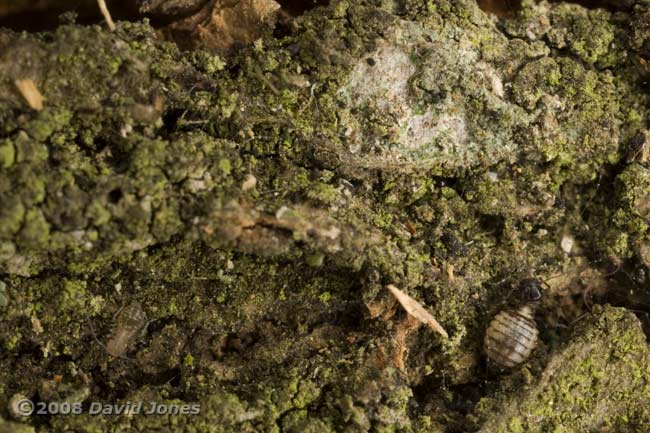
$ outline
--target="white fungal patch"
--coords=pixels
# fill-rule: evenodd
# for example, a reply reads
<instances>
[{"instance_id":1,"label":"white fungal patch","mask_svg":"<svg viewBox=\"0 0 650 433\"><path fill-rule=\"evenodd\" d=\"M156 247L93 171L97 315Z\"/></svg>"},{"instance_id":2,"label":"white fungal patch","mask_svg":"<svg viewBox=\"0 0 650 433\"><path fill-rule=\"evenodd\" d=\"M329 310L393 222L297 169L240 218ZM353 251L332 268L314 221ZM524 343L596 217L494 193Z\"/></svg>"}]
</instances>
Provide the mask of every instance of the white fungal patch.
<instances>
[{"instance_id":1,"label":"white fungal patch","mask_svg":"<svg viewBox=\"0 0 650 433\"><path fill-rule=\"evenodd\" d=\"M249 191L255 188L257 184L257 179L254 175L250 174L248 174L242 183L242 187L241 187L243 191Z\"/></svg>"},{"instance_id":2,"label":"white fungal patch","mask_svg":"<svg viewBox=\"0 0 650 433\"><path fill-rule=\"evenodd\" d=\"M422 27L415 23L400 22L385 31L385 39L378 39L374 50L360 57L348 75L346 84L340 87L337 95L342 107L339 113L339 126L344 148L355 163L365 167L441 167L452 170L481 163L491 164L504 159L515 159L518 148L512 137L514 119L525 119L526 113L518 106L507 101L503 78L492 64L481 59L480 48L470 35L453 33L452 29L435 29ZM488 123L482 110L494 113Z\"/></svg>"},{"instance_id":3,"label":"white fungal patch","mask_svg":"<svg viewBox=\"0 0 650 433\"><path fill-rule=\"evenodd\" d=\"M416 109L409 90L409 81L416 72L416 67L409 54L397 46L389 46L383 45L356 66L350 75L349 84L340 90L339 96L346 99L354 107L362 107L368 105L393 119L395 123L392 129L392 135L398 147L398 153L390 152L392 159L403 159L399 152L399 148L415 154L436 152L445 153L453 153L462 149L468 138L464 109L449 97L437 107L432 107L423 113ZM351 138L364 139L362 131L356 131L350 126L345 134ZM358 149L352 144L351 149Z\"/></svg>"},{"instance_id":4,"label":"white fungal patch","mask_svg":"<svg viewBox=\"0 0 650 433\"><path fill-rule=\"evenodd\" d=\"M349 83L339 91L339 96L347 98L352 105L359 106L370 101L376 101L377 109L395 112L407 108L408 80L416 71L416 67L411 60L409 54L401 49L401 47L383 44L375 51L367 56L355 66L349 77Z\"/></svg>"},{"instance_id":5,"label":"white fungal patch","mask_svg":"<svg viewBox=\"0 0 650 433\"><path fill-rule=\"evenodd\" d=\"M463 151L463 145L468 140L466 120L462 112L454 113L451 110L438 116L433 113L429 112L423 115L415 115L409 118L407 123L404 125L407 129L405 137L402 137L404 146L413 150L421 149L429 145L435 145L437 140L442 142L446 145L440 147L440 152L455 153Z\"/></svg>"},{"instance_id":6,"label":"white fungal patch","mask_svg":"<svg viewBox=\"0 0 650 433\"><path fill-rule=\"evenodd\" d=\"M493 67L488 64L484 62L479 62L477 65L477 70L478 74L482 76L485 80L486 89L489 88L496 97L502 98L505 96L504 85L502 80L497 71Z\"/></svg>"}]
</instances>

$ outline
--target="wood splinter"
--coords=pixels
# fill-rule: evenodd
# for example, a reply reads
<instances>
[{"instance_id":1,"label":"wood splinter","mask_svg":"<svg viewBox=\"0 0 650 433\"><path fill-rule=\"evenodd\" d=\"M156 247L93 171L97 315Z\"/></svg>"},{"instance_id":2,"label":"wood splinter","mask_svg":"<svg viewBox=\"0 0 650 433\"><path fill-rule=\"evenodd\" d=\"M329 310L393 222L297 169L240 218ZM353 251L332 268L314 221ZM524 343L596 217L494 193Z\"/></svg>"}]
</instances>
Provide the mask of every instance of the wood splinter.
<instances>
[{"instance_id":1,"label":"wood splinter","mask_svg":"<svg viewBox=\"0 0 650 433\"><path fill-rule=\"evenodd\" d=\"M116 28L116 26L111 16L107 6L105 2L105 0L97 0L99 8L110 30L110 31L114 31Z\"/></svg>"},{"instance_id":2,"label":"wood splinter","mask_svg":"<svg viewBox=\"0 0 650 433\"><path fill-rule=\"evenodd\" d=\"M408 314L412 316L424 324L428 325L430 328L439 333L446 338L448 338L448 334L431 314L417 301L393 285L391 284L386 286L388 290L392 293Z\"/></svg>"},{"instance_id":3,"label":"wood splinter","mask_svg":"<svg viewBox=\"0 0 650 433\"><path fill-rule=\"evenodd\" d=\"M32 79L19 79L14 82L16 87L29 106L33 109L40 112L43 108L43 104L44 98L43 96Z\"/></svg>"}]
</instances>

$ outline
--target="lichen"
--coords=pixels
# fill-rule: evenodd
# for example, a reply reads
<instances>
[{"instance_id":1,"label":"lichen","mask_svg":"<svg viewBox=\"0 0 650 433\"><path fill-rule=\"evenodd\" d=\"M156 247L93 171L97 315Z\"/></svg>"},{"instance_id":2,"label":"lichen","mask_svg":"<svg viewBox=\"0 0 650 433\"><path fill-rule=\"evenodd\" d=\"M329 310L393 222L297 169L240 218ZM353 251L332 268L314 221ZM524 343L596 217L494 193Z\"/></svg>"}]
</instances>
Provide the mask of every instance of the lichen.
<instances>
[{"instance_id":1,"label":"lichen","mask_svg":"<svg viewBox=\"0 0 650 433\"><path fill-rule=\"evenodd\" d=\"M199 51L185 53L158 38L148 23L121 23L112 34L97 26L65 25L45 34L8 34L0 58L0 271L7 303L0 329L0 416L8 417L4 402L19 394L47 402L74 396L82 401L200 403L202 412L194 416L55 416L20 420L44 431L105 431L111 429L286 432L301 431L577 431L576 418L597 426L636 428L646 422L643 360L647 351L638 323L621 309L598 308L569 335L544 326L541 334L547 341L520 370L498 377L486 373L480 351L488 319L514 300L517 281L534 276L546 282L549 292L540 317L582 298L578 313L587 311L589 277L610 283L611 270L601 264L649 266L646 162L626 159L626 142L648 127L649 100L643 88L647 3L615 13L572 5L525 2L520 17L503 24L486 15L471 1L336 1L296 18L279 36L267 35L226 58ZM448 340L412 323L384 287L393 283L428 309L449 333ZM122 308L140 304L147 319L118 351L106 350ZM14 88L14 79L31 78L45 98L43 111L31 111ZM561 246L568 233L574 241L569 254ZM587 349L608 355L590 357Z\"/></svg>"}]
</instances>

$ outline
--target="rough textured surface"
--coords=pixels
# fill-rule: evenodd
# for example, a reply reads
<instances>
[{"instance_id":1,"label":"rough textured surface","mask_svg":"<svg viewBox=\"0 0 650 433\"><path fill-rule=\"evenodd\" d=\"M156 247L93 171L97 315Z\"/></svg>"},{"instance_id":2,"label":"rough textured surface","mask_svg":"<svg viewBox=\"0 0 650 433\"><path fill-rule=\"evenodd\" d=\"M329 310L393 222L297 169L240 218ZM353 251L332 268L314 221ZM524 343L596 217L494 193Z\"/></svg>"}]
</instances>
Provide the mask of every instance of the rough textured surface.
<instances>
[{"instance_id":1,"label":"rough textured surface","mask_svg":"<svg viewBox=\"0 0 650 433\"><path fill-rule=\"evenodd\" d=\"M632 367L648 356L638 325L624 310L608 309L573 323L591 308L591 297L644 308L650 296L644 282L650 260L647 161L630 157L630 143L649 127L647 2L622 11L587 10L575 5L528 4L515 20L498 23L469 1L338 1L311 11L227 58L200 51L184 52L158 39L148 24L121 23L115 33L71 24L45 34L0 33L0 304L0 417L10 419L9 402L20 394L41 402L143 401L200 402L199 416L37 416L5 423L0 429L51 431L162 430L296 432L453 432L497 428L526 432L525 409L539 415L539 425L572 432L579 425L623 425L633 432L649 421L645 374ZM531 363L504 377L489 373L480 354L484 331L492 316L516 299L513 289L521 279L534 276L546 281L548 294L537 314L543 342ZM390 282L424 304L451 336L446 340L409 320L383 287ZM114 358L105 349L122 325L121 310L139 304L147 325L123 334ZM629 335L629 358L589 359L587 337L603 339L602 349L623 347L618 335ZM45 98L41 112L29 110L13 82L30 78ZM573 377L565 368L588 362L599 372L624 371L618 382ZM606 393L617 384L630 398L618 399ZM510 403L507 396L527 390L526 400ZM565 386L552 384L549 376L566 377ZM548 400L572 402L547 409Z\"/></svg>"},{"instance_id":2,"label":"rough textured surface","mask_svg":"<svg viewBox=\"0 0 650 433\"><path fill-rule=\"evenodd\" d=\"M212 2L207 2L202 8L186 19L176 21L165 29L165 33L177 42L180 46L195 49L204 49L214 53L227 54L243 45L250 44L273 29L280 4L272 0L219 0ZM189 7L182 3L174 6L174 2L163 2L158 9L163 13L173 13L177 7ZM165 7L171 7L171 11L166 11ZM146 7L140 9L146 11Z\"/></svg>"},{"instance_id":3,"label":"rough textured surface","mask_svg":"<svg viewBox=\"0 0 650 433\"><path fill-rule=\"evenodd\" d=\"M650 396L650 373L647 366L650 361L650 351L639 322L633 314L621 309L607 307L594 311L594 316L578 324L569 337L568 342L557 348L547 361L540 376L524 386L509 383L495 397L480 401L478 412L487 418L481 425L480 432L488 433L503 432L586 431L643 431L650 415L648 407ZM621 405L622 400L633 404Z\"/></svg>"}]
</instances>

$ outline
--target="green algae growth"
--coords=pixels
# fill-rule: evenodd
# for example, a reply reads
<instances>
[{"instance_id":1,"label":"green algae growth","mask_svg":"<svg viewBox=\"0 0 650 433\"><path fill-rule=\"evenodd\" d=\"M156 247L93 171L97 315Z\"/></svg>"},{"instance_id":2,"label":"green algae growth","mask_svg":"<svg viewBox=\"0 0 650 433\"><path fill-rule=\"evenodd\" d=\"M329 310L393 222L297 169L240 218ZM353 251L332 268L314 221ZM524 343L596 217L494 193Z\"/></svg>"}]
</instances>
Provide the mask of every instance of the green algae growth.
<instances>
[{"instance_id":1,"label":"green algae growth","mask_svg":"<svg viewBox=\"0 0 650 433\"><path fill-rule=\"evenodd\" d=\"M637 277L650 264L647 162L628 158L630 141L648 128L648 3L616 11L588 10L576 5L526 2L514 20L500 23L469 1L336 1L297 17L284 36L267 35L227 59L202 51L185 52L159 39L148 23L121 23L113 34L98 26L63 25L47 34L0 33L0 348L0 430L97 432L134 429L167 431L334 432L571 431L581 427L639 430L648 422L647 345L636 317L620 308L590 306L584 292L608 300L608 292L636 290L646 300L647 290ZM500 377L487 370L480 350L489 317L517 300L512 290L521 279L535 276L548 284L547 298L537 314L544 342L529 364ZM198 415L125 416L65 415L18 417L10 405L17 395L44 403L153 401L202 406ZM391 282L426 306L451 336L445 340L428 328L413 324L384 289ZM105 350L124 308L138 303L148 321L114 357ZM16 79L31 79L45 98L43 111L30 110L15 87Z\"/></svg>"}]
</instances>

